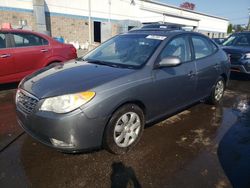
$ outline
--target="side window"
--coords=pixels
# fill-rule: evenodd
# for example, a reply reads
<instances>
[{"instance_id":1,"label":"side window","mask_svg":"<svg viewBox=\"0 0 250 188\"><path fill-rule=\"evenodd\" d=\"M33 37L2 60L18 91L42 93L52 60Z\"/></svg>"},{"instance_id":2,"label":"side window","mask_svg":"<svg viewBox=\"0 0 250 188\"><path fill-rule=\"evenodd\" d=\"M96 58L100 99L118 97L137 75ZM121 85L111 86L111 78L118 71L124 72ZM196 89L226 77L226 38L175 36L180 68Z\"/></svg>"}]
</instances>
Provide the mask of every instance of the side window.
<instances>
[{"instance_id":1,"label":"side window","mask_svg":"<svg viewBox=\"0 0 250 188\"><path fill-rule=\"evenodd\" d=\"M32 34L16 33L14 34L12 34L14 38L15 46L16 47L21 47L34 46L47 45L48 43L48 41L43 38L40 37Z\"/></svg>"},{"instance_id":2,"label":"side window","mask_svg":"<svg viewBox=\"0 0 250 188\"><path fill-rule=\"evenodd\" d=\"M6 48L6 38L5 34L1 33L0 34L0 50L2 48Z\"/></svg>"},{"instance_id":3,"label":"side window","mask_svg":"<svg viewBox=\"0 0 250 188\"><path fill-rule=\"evenodd\" d=\"M48 45L48 41L46 39L42 38L39 37L41 41L42 45Z\"/></svg>"},{"instance_id":4,"label":"side window","mask_svg":"<svg viewBox=\"0 0 250 188\"><path fill-rule=\"evenodd\" d=\"M208 56L215 52L217 50L217 46L215 49L215 46L211 43L213 42L211 42L205 38L200 36L192 36L192 40L194 48L195 58L198 59Z\"/></svg>"},{"instance_id":5,"label":"side window","mask_svg":"<svg viewBox=\"0 0 250 188\"><path fill-rule=\"evenodd\" d=\"M215 52L219 49L218 48L214 43L210 43L212 44L212 48L213 52Z\"/></svg>"},{"instance_id":6,"label":"side window","mask_svg":"<svg viewBox=\"0 0 250 188\"><path fill-rule=\"evenodd\" d=\"M183 36L175 38L169 43L168 43L161 53L160 55L160 59L162 59L169 56L174 56L180 58L181 62L186 62L191 60L191 55L189 43L188 38L186 36Z\"/></svg>"}]
</instances>

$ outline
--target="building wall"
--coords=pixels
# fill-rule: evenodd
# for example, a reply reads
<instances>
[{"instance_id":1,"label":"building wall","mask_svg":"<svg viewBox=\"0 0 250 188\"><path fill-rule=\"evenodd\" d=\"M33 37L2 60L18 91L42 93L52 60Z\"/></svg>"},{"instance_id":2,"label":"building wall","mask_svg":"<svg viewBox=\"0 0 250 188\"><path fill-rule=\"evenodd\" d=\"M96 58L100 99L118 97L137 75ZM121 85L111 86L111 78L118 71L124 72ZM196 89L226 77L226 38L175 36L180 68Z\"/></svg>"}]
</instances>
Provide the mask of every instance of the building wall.
<instances>
[{"instance_id":1,"label":"building wall","mask_svg":"<svg viewBox=\"0 0 250 188\"><path fill-rule=\"evenodd\" d=\"M228 21L224 19L195 12L181 9L177 7L165 6L159 3L155 3L139 0L135 0L135 5L131 4L131 0L91 0L91 16L93 21L99 21L103 24L107 23L111 23L111 27L110 36L117 34L117 33L126 31L129 26L141 25L137 23L150 22L163 22L176 23L196 27L196 30L212 37L221 36L225 34L227 30ZM47 28L53 37L56 36L62 36L67 42L77 42L81 44L85 43L89 39L88 26L88 17L89 13L88 6L88 0L76 0L72 1L66 0L45 0L45 7ZM4 22L10 22L15 27L19 27L19 20L27 20L27 27L24 29L29 29L36 30L36 21L34 17L32 0L0 0L0 24ZM106 32L104 36L108 36Z\"/></svg>"},{"instance_id":2,"label":"building wall","mask_svg":"<svg viewBox=\"0 0 250 188\"><path fill-rule=\"evenodd\" d=\"M147 11L142 13L147 15L147 12L152 12L157 13L157 11L160 16L162 12L168 15L174 15L172 16L167 16L165 20L166 22L184 24L192 26L197 26L198 31L199 30L204 30L210 32L219 32L226 33L228 24L229 24L228 20L214 16L212 16L197 12L193 11L185 10L177 7L171 6L164 6L160 3L153 4L149 2L143 2L140 6L141 10L142 9ZM142 19L142 23L144 20L147 21L150 19L146 17L146 18Z\"/></svg>"},{"instance_id":3,"label":"building wall","mask_svg":"<svg viewBox=\"0 0 250 188\"><path fill-rule=\"evenodd\" d=\"M47 14L46 13L46 17L47 27L52 36L63 37L66 41L71 42L76 42L83 43L87 41L88 39L88 20L84 19L79 19L62 16L58 16Z\"/></svg>"},{"instance_id":4,"label":"building wall","mask_svg":"<svg viewBox=\"0 0 250 188\"><path fill-rule=\"evenodd\" d=\"M5 10L1 10L0 8L0 26L3 23L11 23L14 27L18 27L20 26L19 21L22 20L26 20L28 25L27 25L26 29L31 29L36 30L35 21L33 16L33 12L31 11L27 12L14 10L13 11Z\"/></svg>"},{"instance_id":5,"label":"building wall","mask_svg":"<svg viewBox=\"0 0 250 188\"><path fill-rule=\"evenodd\" d=\"M33 5L32 0L1 0L0 2L0 6L3 7L17 8L18 10L18 8L21 9L31 10L33 9Z\"/></svg>"}]
</instances>

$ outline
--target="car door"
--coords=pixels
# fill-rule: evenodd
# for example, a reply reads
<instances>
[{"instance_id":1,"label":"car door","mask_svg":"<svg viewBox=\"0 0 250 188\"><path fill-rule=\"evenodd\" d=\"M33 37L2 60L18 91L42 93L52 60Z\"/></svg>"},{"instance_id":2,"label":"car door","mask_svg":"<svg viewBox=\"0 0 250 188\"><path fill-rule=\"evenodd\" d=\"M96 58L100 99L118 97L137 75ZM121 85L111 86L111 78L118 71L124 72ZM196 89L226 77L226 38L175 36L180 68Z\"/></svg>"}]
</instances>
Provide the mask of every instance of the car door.
<instances>
[{"instance_id":1,"label":"car door","mask_svg":"<svg viewBox=\"0 0 250 188\"><path fill-rule=\"evenodd\" d=\"M154 86L154 96L156 103L156 108L155 113L159 115L160 114L165 114L175 111L180 108L193 102L194 98L193 97L195 91L196 85L196 71L195 64L192 60L190 45L188 35L182 35L176 37L166 44L164 48L157 59L157 64L164 58L170 56L174 56L178 57L182 61L180 65L174 67L170 67L158 68L153 70Z\"/></svg>"},{"instance_id":2,"label":"car door","mask_svg":"<svg viewBox=\"0 0 250 188\"><path fill-rule=\"evenodd\" d=\"M19 32L21 33L12 33L12 39L14 47L13 55L15 62L15 69L16 73L26 75L42 67L46 61L51 55L51 50L48 41L41 37L31 33L25 33Z\"/></svg>"},{"instance_id":3,"label":"car door","mask_svg":"<svg viewBox=\"0 0 250 188\"><path fill-rule=\"evenodd\" d=\"M0 82L8 76L12 74L13 74L14 70L13 61L13 55L11 51L11 48L9 48L8 39L8 34L6 33L0 33Z\"/></svg>"},{"instance_id":4,"label":"car door","mask_svg":"<svg viewBox=\"0 0 250 188\"><path fill-rule=\"evenodd\" d=\"M220 62L219 58L216 54L217 48L210 40L204 36L198 35L192 35L191 38L196 65L197 73L197 80L196 97L201 99L209 95L213 86L218 78L220 70Z\"/></svg>"}]
</instances>

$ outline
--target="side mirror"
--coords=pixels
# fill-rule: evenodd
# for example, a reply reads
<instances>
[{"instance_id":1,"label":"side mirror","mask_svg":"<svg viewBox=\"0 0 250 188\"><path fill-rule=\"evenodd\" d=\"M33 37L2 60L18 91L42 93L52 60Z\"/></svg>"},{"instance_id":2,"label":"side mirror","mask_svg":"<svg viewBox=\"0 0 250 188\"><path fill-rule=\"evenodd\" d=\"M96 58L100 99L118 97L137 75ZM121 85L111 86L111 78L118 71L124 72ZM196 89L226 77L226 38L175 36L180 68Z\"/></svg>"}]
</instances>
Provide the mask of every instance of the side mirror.
<instances>
[{"instance_id":1,"label":"side mirror","mask_svg":"<svg viewBox=\"0 0 250 188\"><path fill-rule=\"evenodd\" d=\"M173 56L168 56L170 57L167 57L161 60L158 65L157 67L159 68L164 67L172 67L177 66L181 64L181 60L177 57Z\"/></svg>"}]
</instances>

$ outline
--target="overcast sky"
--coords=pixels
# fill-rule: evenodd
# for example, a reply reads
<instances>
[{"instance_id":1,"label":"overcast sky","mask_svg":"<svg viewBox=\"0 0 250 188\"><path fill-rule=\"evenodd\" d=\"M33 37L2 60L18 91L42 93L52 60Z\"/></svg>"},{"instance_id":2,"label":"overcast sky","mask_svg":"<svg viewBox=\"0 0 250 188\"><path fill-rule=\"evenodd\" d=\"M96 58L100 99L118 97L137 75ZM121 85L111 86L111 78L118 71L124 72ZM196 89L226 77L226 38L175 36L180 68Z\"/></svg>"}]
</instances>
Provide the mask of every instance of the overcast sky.
<instances>
[{"instance_id":1,"label":"overcast sky","mask_svg":"<svg viewBox=\"0 0 250 188\"><path fill-rule=\"evenodd\" d=\"M179 6L181 4L186 1L190 2L196 5L196 6L195 10L201 12L218 16L223 17L228 19L234 24L248 24L249 13L248 8L250 9L250 0L189 0L191 1L185 0L157 0L168 4L171 5Z\"/></svg>"}]
</instances>

